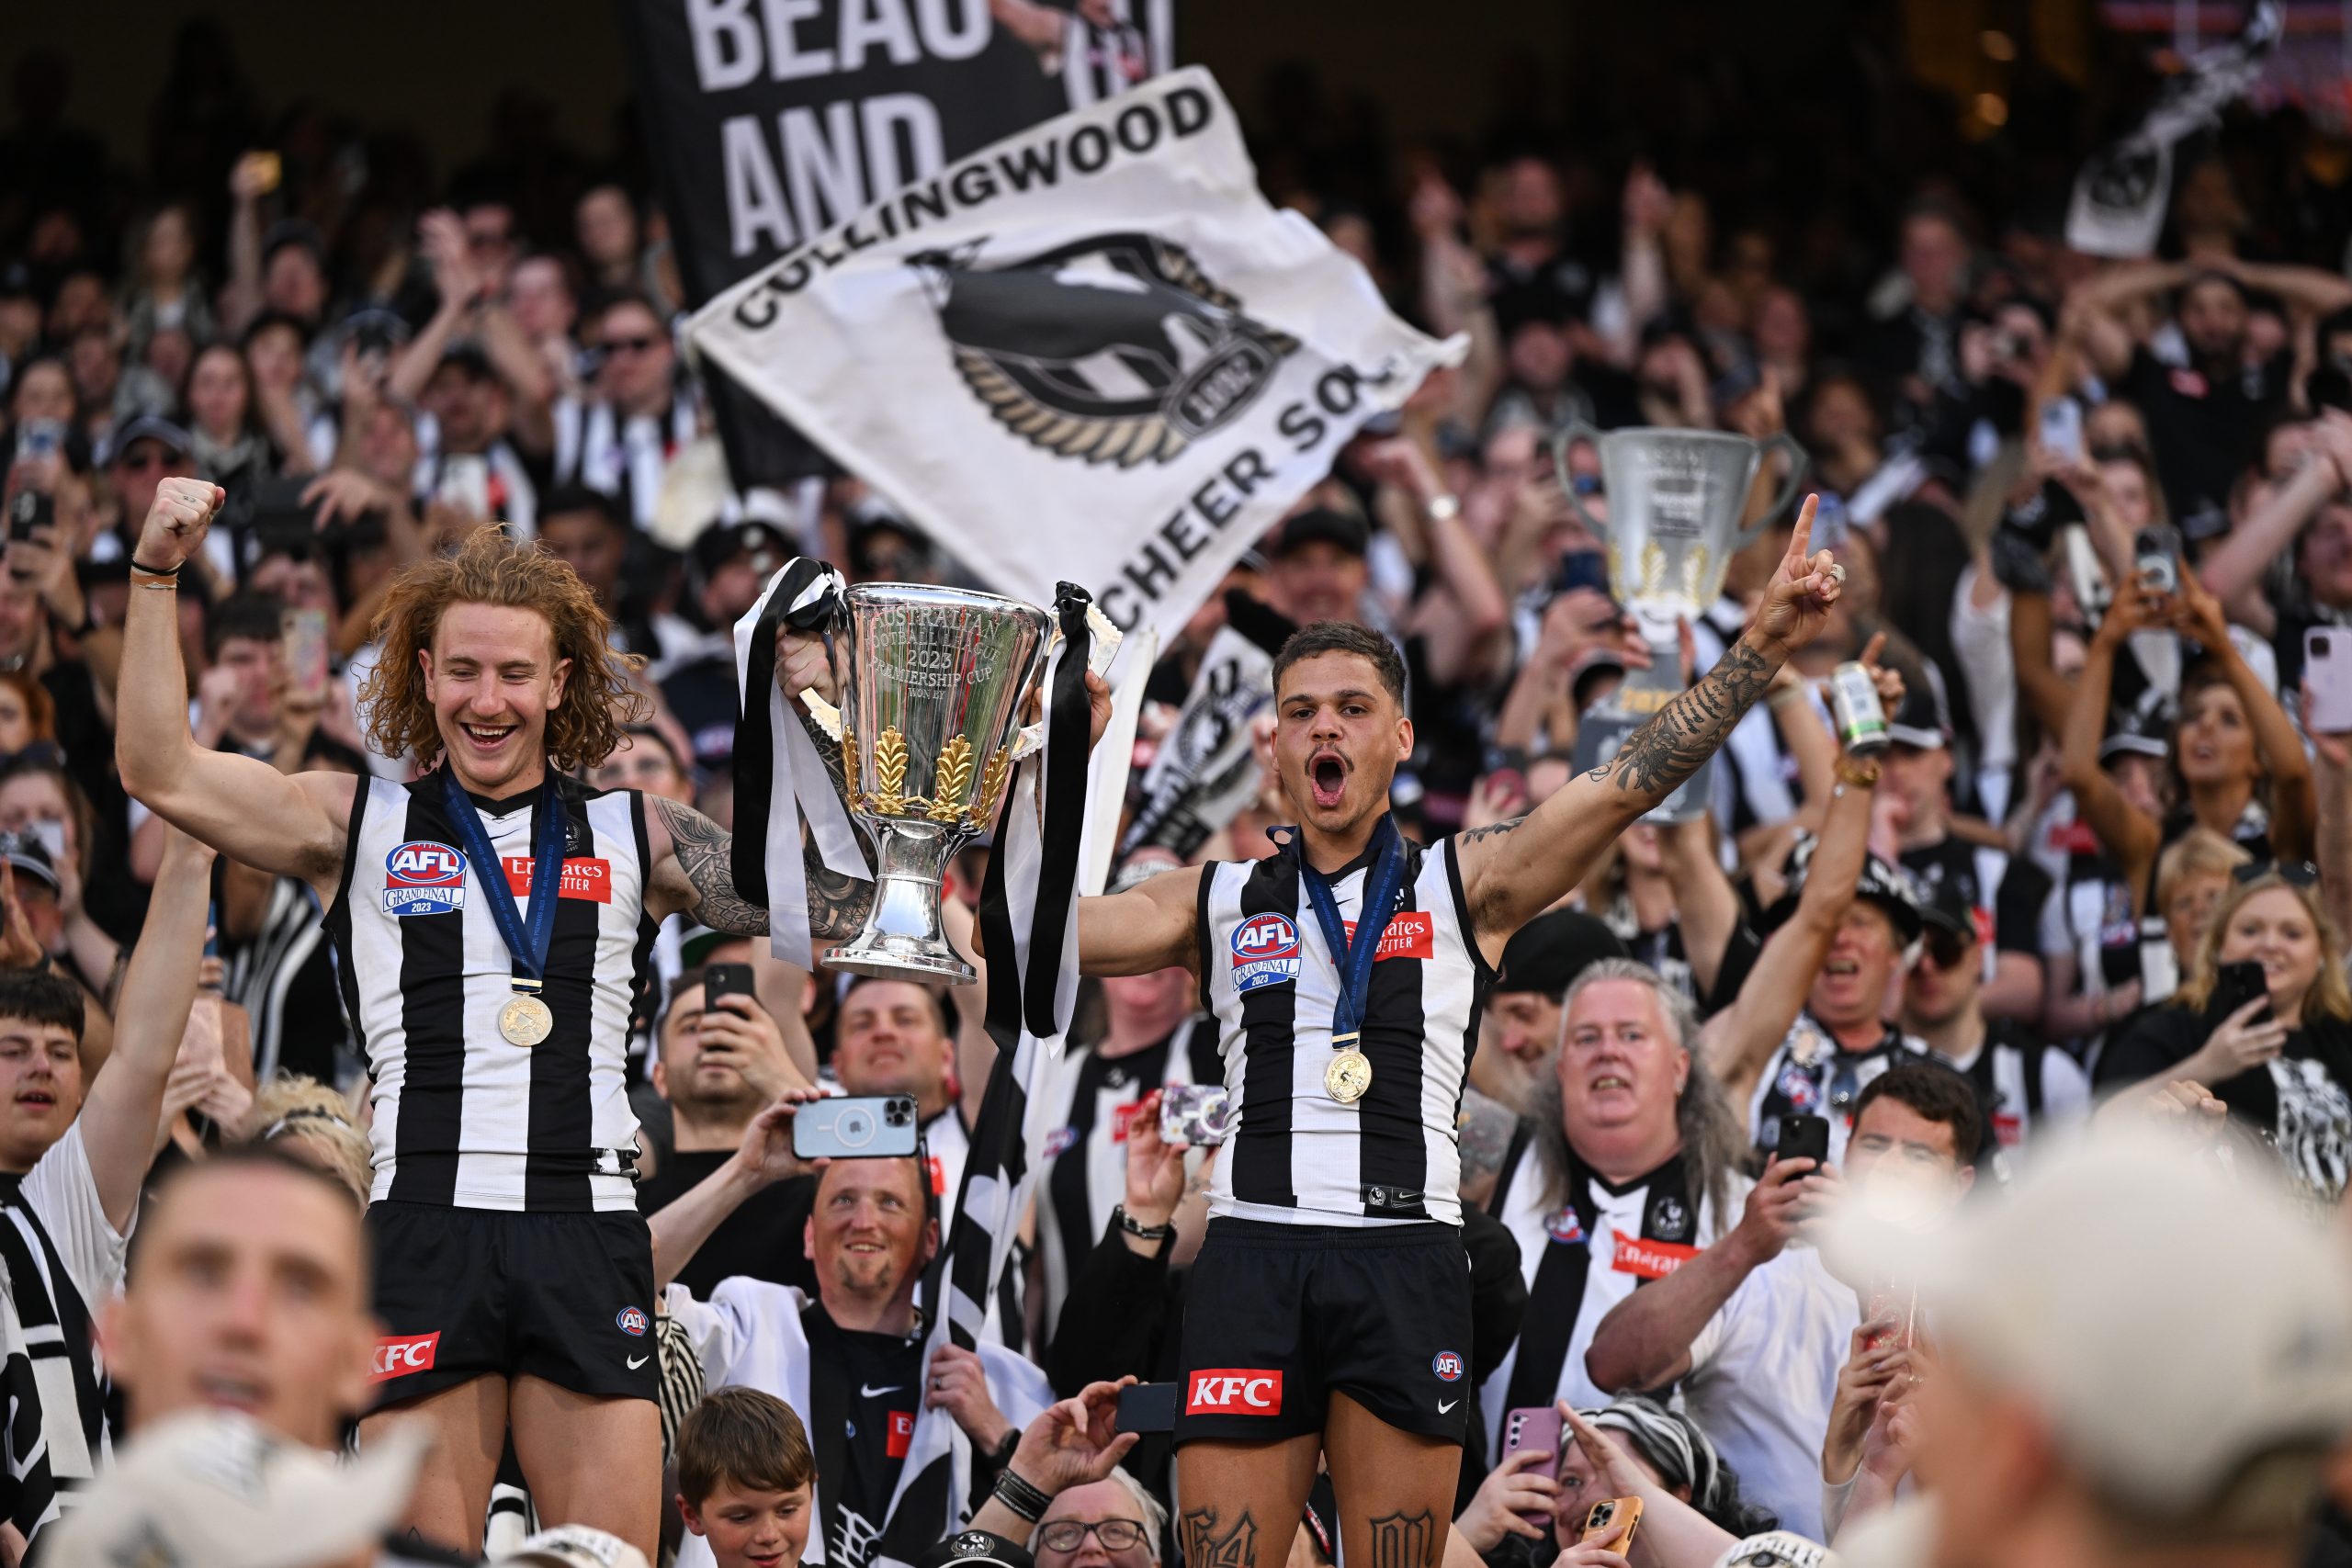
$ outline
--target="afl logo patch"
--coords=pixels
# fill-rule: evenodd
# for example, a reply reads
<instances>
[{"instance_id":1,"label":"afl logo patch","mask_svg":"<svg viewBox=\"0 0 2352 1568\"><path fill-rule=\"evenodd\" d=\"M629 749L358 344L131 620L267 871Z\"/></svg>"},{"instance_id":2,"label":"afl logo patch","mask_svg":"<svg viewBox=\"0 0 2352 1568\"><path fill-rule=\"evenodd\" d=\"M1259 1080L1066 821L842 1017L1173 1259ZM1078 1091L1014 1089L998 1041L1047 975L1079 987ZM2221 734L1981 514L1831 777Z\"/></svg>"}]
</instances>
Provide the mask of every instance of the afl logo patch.
<instances>
[{"instance_id":1,"label":"afl logo patch","mask_svg":"<svg viewBox=\"0 0 2352 1568\"><path fill-rule=\"evenodd\" d=\"M1564 1207L1545 1221L1544 1228L1553 1242L1564 1244L1577 1244L1586 1240L1586 1234L1579 1219L1572 1207Z\"/></svg>"},{"instance_id":2,"label":"afl logo patch","mask_svg":"<svg viewBox=\"0 0 2352 1568\"><path fill-rule=\"evenodd\" d=\"M435 840L409 840L397 846L387 854L384 908L388 914L403 917L446 913L462 909L465 901L466 857L453 846Z\"/></svg>"},{"instance_id":3,"label":"afl logo patch","mask_svg":"<svg viewBox=\"0 0 2352 1568\"><path fill-rule=\"evenodd\" d=\"M1449 1350L1441 1352L1432 1359L1431 1368L1434 1374L1440 1381L1451 1383L1459 1381L1464 1374L1464 1365L1462 1358L1456 1353Z\"/></svg>"},{"instance_id":4,"label":"afl logo patch","mask_svg":"<svg viewBox=\"0 0 2352 1568\"><path fill-rule=\"evenodd\" d=\"M1253 917L1237 926L1232 935L1233 981L1236 991L1245 993L1261 987L1296 980L1299 973L1299 941L1296 927L1289 918L1270 912Z\"/></svg>"},{"instance_id":5,"label":"afl logo patch","mask_svg":"<svg viewBox=\"0 0 2352 1568\"><path fill-rule=\"evenodd\" d=\"M1819 1086L1803 1066L1793 1062L1785 1066L1776 1080L1776 1086L1782 1097L1799 1112L1809 1112L1819 1099Z\"/></svg>"},{"instance_id":6,"label":"afl logo patch","mask_svg":"<svg viewBox=\"0 0 2352 1568\"><path fill-rule=\"evenodd\" d=\"M616 1325L624 1333L636 1337L642 1337L648 1331L649 1322L643 1311L632 1305L623 1308L616 1316Z\"/></svg>"}]
</instances>

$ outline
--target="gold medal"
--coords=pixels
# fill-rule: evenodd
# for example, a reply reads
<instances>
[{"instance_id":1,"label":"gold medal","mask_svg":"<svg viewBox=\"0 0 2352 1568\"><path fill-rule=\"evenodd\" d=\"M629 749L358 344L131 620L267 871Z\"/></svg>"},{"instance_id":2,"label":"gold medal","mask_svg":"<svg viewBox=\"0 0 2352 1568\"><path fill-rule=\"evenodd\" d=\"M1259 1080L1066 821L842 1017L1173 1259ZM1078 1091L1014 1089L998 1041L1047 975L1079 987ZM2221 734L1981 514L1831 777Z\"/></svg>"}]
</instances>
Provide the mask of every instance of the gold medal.
<instances>
[{"instance_id":1,"label":"gold medal","mask_svg":"<svg viewBox=\"0 0 2352 1568\"><path fill-rule=\"evenodd\" d=\"M503 1008L499 1021L500 1033L511 1043L525 1047L536 1046L549 1035L554 1021L551 1009L537 996L517 992Z\"/></svg>"},{"instance_id":2,"label":"gold medal","mask_svg":"<svg viewBox=\"0 0 2352 1568\"><path fill-rule=\"evenodd\" d=\"M1351 1104L1362 1099L1368 1089L1372 1079L1372 1066L1363 1051L1351 1046L1335 1054L1327 1066L1325 1078L1327 1091L1335 1101L1343 1104Z\"/></svg>"}]
</instances>

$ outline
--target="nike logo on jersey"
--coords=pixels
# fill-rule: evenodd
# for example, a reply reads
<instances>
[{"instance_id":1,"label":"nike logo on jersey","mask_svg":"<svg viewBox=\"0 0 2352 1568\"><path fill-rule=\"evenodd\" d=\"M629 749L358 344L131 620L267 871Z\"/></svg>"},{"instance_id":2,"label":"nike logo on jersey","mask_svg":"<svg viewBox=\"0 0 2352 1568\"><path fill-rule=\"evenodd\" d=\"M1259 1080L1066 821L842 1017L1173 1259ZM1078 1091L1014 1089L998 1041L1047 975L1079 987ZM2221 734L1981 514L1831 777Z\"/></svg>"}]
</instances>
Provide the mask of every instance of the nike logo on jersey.
<instances>
[{"instance_id":1,"label":"nike logo on jersey","mask_svg":"<svg viewBox=\"0 0 2352 1568\"><path fill-rule=\"evenodd\" d=\"M1456 1400L1448 1402L1441 1402L1438 1407L1440 1415L1448 1414L1460 1401Z\"/></svg>"},{"instance_id":2,"label":"nike logo on jersey","mask_svg":"<svg viewBox=\"0 0 2352 1568\"><path fill-rule=\"evenodd\" d=\"M896 1392L904 1385L887 1385L879 1388L861 1384L860 1394L863 1398L874 1398Z\"/></svg>"},{"instance_id":3,"label":"nike logo on jersey","mask_svg":"<svg viewBox=\"0 0 2352 1568\"><path fill-rule=\"evenodd\" d=\"M634 1371L643 1366L650 1358L646 1356L639 1356L627 1359L628 1370Z\"/></svg>"}]
</instances>

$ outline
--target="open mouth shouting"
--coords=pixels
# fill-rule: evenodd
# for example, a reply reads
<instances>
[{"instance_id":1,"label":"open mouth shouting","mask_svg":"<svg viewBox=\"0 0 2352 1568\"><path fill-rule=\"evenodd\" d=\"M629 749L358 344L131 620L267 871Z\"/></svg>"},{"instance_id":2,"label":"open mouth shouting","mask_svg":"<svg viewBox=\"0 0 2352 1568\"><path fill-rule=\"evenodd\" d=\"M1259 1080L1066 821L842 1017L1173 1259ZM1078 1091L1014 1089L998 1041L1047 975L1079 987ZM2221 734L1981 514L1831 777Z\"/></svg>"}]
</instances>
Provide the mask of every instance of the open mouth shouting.
<instances>
[{"instance_id":1,"label":"open mouth shouting","mask_svg":"<svg viewBox=\"0 0 2352 1568\"><path fill-rule=\"evenodd\" d=\"M1306 774L1313 803L1319 809L1334 809L1340 804L1351 769L1347 761L1337 750L1323 748L1317 750L1308 760Z\"/></svg>"}]
</instances>

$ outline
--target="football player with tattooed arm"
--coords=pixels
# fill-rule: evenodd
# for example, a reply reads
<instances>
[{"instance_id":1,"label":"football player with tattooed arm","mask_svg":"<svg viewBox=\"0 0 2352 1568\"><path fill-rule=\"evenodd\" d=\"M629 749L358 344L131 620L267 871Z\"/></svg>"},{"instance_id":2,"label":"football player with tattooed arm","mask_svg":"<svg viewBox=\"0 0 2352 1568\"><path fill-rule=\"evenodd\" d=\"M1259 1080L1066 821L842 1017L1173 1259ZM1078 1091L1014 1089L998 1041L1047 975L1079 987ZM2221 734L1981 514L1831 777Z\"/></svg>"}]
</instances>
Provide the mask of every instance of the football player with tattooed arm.
<instances>
[{"instance_id":1,"label":"football player with tattooed arm","mask_svg":"<svg viewBox=\"0 0 2352 1568\"><path fill-rule=\"evenodd\" d=\"M1562 788L1528 816L1422 848L1403 840L1388 810L1392 777L1414 747L1400 657L1388 640L1348 624L1318 622L1292 636L1274 662L1279 785L1295 819L1273 858L1170 870L1126 892L1079 902L1080 963L1088 974L1132 975L1186 965L1217 1029L1235 1123L1214 1171L1208 1234L1193 1270L1177 1427L1181 1544L1188 1568L1274 1568L1284 1560L1321 1455L1335 1480L1346 1560L1355 1568L1435 1568L1444 1551L1469 1408L1470 1279L1461 1239L1454 1116L1485 993L1508 937L1571 891L1606 844L1663 799L1720 746L1792 654L1817 634L1841 588L1828 553L1807 553L1815 502L1808 499L1753 625L1710 672L1627 739L1611 761ZM831 675L816 644L787 638L779 654L788 694ZM1108 715L1107 693L1094 683L1096 733Z\"/></svg>"},{"instance_id":2,"label":"football player with tattooed arm","mask_svg":"<svg viewBox=\"0 0 2352 1568\"><path fill-rule=\"evenodd\" d=\"M413 1497L407 1524L431 1541L478 1554L490 1492L509 1432L542 1522L590 1524L656 1552L661 1459L650 1239L632 1191L638 1137L623 1079L631 999L659 921L678 911L729 933L763 934L768 916L739 897L729 874L729 836L691 807L633 790L596 791L571 776L607 757L637 703L595 596L560 559L485 528L455 552L417 562L392 585L373 629L384 653L364 695L374 749L428 769L407 784L329 772L282 774L265 761L197 746L189 731L175 589L224 499L219 486L175 477L162 481L133 552L125 636L130 679L119 693L118 766L128 792L191 836L258 870L304 878L327 909L344 996L369 1061L374 1174L368 1224L376 1255L376 1413L361 1424L363 1445L390 1412L434 1427L437 1456ZM845 933L863 921L865 885L813 875L808 898L822 925Z\"/></svg>"}]
</instances>

